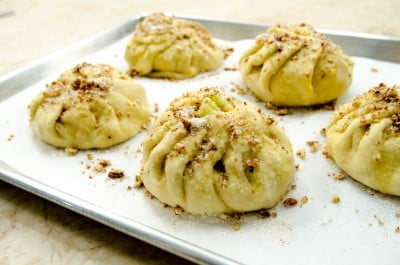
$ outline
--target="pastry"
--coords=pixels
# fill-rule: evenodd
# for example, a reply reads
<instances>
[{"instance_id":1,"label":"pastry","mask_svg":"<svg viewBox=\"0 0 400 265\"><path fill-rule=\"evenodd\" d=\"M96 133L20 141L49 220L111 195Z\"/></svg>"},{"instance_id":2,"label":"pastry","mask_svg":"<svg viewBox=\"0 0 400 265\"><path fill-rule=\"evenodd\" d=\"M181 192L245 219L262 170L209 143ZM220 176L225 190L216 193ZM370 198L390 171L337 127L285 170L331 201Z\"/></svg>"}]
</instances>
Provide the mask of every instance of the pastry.
<instances>
[{"instance_id":1,"label":"pastry","mask_svg":"<svg viewBox=\"0 0 400 265\"><path fill-rule=\"evenodd\" d=\"M156 120L143 144L143 158L140 176L146 189L162 202L174 207L178 206L193 214L211 214L252 211L272 207L278 202L285 193L294 176L295 167L291 144L281 127L279 127L272 117L263 114L261 110L247 102L223 95L216 90L207 88L196 92L188 93L174 100L166 111Z\"/></svg>"},{"instance_id":2,"label":"pastry","mask_svg":"<svg viewBox=\"0 0 400 265\"><path fill-rule=\"evenodd\" d=\"M400 196L400 86L389 87L383 84L380 85L372 89L339 108L333 116L326 130L327 136L327 151L335 162L347 173L353 178L370 187L381 192Z\"/></svg>"},{"instance_id":3,"label":"pastry","mask_svg":"<svg viewBox=\"0 0 400 265\"><path fill-rule=\"evenodd\" d=\"M351 85L353 63L343 52L341 48L328 39L324 35L317 32L310 26L305 24L301 24L290 27L275 26L268 29L266 33L257 36L255 44L242 55L239 64L241 74L247 86L262 100L280 106L306 106L325 103L333 100L340 96Z\"/></svg>"},{"instance_id":4,"label":"pastry","mask_svg":"<svg viewBox=\"0 0 400 265\"><path fill-rule=\"evenodd\" d=\"M58 147L66 147L79 149L106 148L124 141L136 135L148 121L151 115L149 109L144 88L139 84L131 80L129 76L107 65L92 65L85 62L65 72L55 81L47 85L45 90L37 95L30 105L30 123L33 130L41 140Z\"/></svg>"},{"instance_id":5,"label":"pastry","mask_svg":"<svg viewBox=\"0 0 400 265\"><path fill-rule=\"evenodd\" d=\"M214 43L211 35L205 27L198 23L181 19L166 16L161 13L156 13L148 17L138 24L132 37L127 44L125 56L133 75L143 75L153 77L179 79L190 78L200 73L216 69L222 64L224 57L223 50Z\"/></svg>"}]
</instances>

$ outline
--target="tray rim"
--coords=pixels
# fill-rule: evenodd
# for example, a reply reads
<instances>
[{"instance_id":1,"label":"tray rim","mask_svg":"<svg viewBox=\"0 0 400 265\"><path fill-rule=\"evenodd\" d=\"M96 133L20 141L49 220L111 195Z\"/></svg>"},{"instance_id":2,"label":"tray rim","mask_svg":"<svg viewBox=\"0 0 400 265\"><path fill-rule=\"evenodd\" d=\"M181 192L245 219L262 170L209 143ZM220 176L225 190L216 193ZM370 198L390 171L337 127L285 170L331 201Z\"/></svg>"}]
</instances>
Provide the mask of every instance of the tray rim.
<instances>
[{"instance_id":1,"label":"tray rim","mask_svg":"<svg viewBox=\"0 0 400 265\"><path fill-rule=\"evenodd\" d=\"M35 195L87 217L121 232L191 261L203 264L238 264L238 262L193 244L131 219L121 216L103 208L40 182L25 175L12 168L0 160L0 180L22 189ZM7 95L1 95L5 83L21 75L25 72L30 71L47 64L55 57L75 53L86 45L95 41L102 36L109 34L129 23L137 23L154 12L146 12L135 15L101 31L90 35L61 49L25 65L0 77L0 102L25 89L30 86L24 86L14 93ZM352 32L339 30L317 29L322 33L327 34L352 37L371 40L397 42L400 44L400 37L357 32ZM178 13L173 14L166 12L165 14L185 19L205 21L216 23L226 23L252 27L268 27L269 24L240 22L222 19L218 19L200 16L182 15Z\"/></svg>"}]
</instances>

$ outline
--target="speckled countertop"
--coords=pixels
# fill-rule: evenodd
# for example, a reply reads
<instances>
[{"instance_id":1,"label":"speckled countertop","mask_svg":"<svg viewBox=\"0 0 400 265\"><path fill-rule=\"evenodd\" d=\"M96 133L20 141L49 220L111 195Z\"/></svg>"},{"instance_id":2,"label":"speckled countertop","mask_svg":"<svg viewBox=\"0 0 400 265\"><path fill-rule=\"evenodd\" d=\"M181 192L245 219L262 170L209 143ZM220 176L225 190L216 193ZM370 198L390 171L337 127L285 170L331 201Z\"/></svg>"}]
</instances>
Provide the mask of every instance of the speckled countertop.
<instances>
[{"instance_id":1,"label":"speckled countertop","mask_svg":"<svg viewBox=\"0 0 400 265\"><path fill-rule=\"evenodd\" d=\"M60 0L0 0L0 75L6 74L37 59L56 51L84 37L108 27L138 13L160 11L247 22L266 23L288 23L307 22L315 27L372 33L395 36L400 36L400 1L396 0L381 1L377 0L309 0L287 1L255 0L228 0L219 1L211 0L197 1L175 0L128 0L112 1L100 0L96 1ZM129 237L104 226L0 181L0 265L17 264L183 264L188 262L140 241Z\"/></svg>"}]
</instances>

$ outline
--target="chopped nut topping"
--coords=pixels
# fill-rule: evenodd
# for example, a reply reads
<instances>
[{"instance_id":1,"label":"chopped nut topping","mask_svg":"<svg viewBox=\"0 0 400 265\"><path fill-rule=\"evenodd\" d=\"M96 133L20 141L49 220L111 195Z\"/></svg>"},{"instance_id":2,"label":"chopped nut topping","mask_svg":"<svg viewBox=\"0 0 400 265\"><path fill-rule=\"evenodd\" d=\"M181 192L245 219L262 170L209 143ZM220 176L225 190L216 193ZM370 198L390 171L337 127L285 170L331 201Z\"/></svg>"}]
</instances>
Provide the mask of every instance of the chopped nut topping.
<instances>
[{"instance_id":1,"label":"chopped nut topping","mask_svg":"<svg viewBox=\"0 0 400 265\"><path fill-rule=\"evenodd\" d=\"M124 177L124 172L122 170L118 169L111 169L109 173L108 172L108 177L112 179L118 179Z\"/></svg>"},{"instance_id":2,"label":"chopped nut topping","mask_svg":"<svg viewBox=\"0 0 400 265\"><path fill-rule=\"evenodd\" d=\"M259 161L256 157L255 159L247 160L247 165L253 167L259 166L258 165Z\"/></svg>"},{"instance_id":3,"label":"chopped nut topping","mask_svg":"<svg viewBox=\"0 0 400 265\"><path fill-rule=\"evenodd\" d=\"M376 215L374 215L374 217L377 221L380 226L383 226L384 225L384 221L381 219Z\"/></svg>"},{"instance_id":4,"label":"chopped nut topping","mask_svg":"<svg viewBox=\"0 0 400 265\"><path fill-rule=\"evenodd\" d=\"M301 199L301 203L300 207L301 207L308 202L308 197L307 196L303 196Z\"/></svg>"},{"instance_id":5,"label":"chopped nut topping","mask_svg":"<svg viewBox=\"0 0 400 265\"><path fill-rule=\"evenodd\" d=\"M262 209L257 212L260 217L263 218L269 218L271 215L268 210L264 209Z\"/></svg>"},{"instance_id":6,"label":"chopped nut topping","mask_svg":"<svg viewBox=\"0 0 400 265\"><path fill-rule=\"evenodd\" d=\"M135 179L135 183L134 187L136 188L140 188L143 187L143 182L140 176L138 174Z\"/></svg>"},{"instance_id":7,"label":"chopped nut topping","mask_svg":"<svg viewBox=\"0 0 400 265\"><path fill-rule=\"evenodd\" d=\"M133 78L134 77L140 74L139 73L137 70L133 69L130 70L127 72L128 75Z\"/></svg>"},{"instance_id":8,"label":"chopped nut topping","mask_svg":"<svg viewBox=\"0 0 400 265\"><path fill-rule=\"evenodd\" d=\"M291 207L296 205L297 204L297 200L294 198L288 198L283 201L283 205L286 207Z\"/></svg>"},{"instance_id":9,"label":"chopped nut topping","mask_svg":"<svg viewBox=\"0 0 400 265\"><path fill-rule=\"evenodd\" d=\"M228 58L233 51L234 53L234 48L232 47L227 47L223 49L224 57L224 59Z\"/></svg>"},{"instance_id":10,"label":"chopped nut topping","mask_svg":"<svg viewBox=\"0 0 400 265\"><path fill-rule=\"evenodd\" d=\"M310 148L310 152L313 153L317 152L319 150L320 146L319 142L317 141L307 141L306 143Z\"/></svg>"},{"instance_id":11,"label":"chopped nut topping","mask_svg":"<svg viewBox=\"0 0 400 265\"><path fill-rule=\"evenodd\" d=\"M178 205L173 208L174 212L175 215L179 215L184 212L183 208Z\"/></svg>"},{"instance_id":12,"label":"chopped nut topping","mask_svg":"<svg viewBox=\"0 0 400 265\"><path fill-rule=\"evenodd\" d=\"M398 209L395 216L398 218L400 218L400 209Z\"/></svg>"},{"instance_id":13,"label":"chopped nut topping","mask_svg":"<svg viewBox=\"0 0 400 265\"><path fill-rule=\"evenodd\" d=\"M268 102L265 104L265 108L272 110L276 115L283 116L291 113L292 111L293 110L287 107L284 107L276 106Z\"/></svg>"},{"instance_id":14,"label":"chopped nut topping","mask_svg":"<svg viewBox=\"0 0 400 265\"><path fill-rule=\"evenodd\" d=\"M333 173L331 174L332 178L336 179L337 180L342 180L344 179L346 175L342 172L336 172L338 173Z\"/></svg>"},{"instance_id":15,"label":"chopped nut topping","mask_svg":"<svg viewBox=\"0 0 400 265\"><path fill-rule=\"evenodd\" d=\"M325 148L322 152L322 153L325 157L329 159L330 157L329 153Z\"/></svg>"},{"instance_id":16,"label":"chopped nut topping","mask_svg":"<svg viewBox=\"0 0 400 265\"><path fill-rule=\"evenodd\" d=\"M101 159L95 164L94 169L95 171L100 172L104 172L106 167L112 164L111 163L111 162L107 160Z\"/></svg>"},{"instance_id":17,"label":"chopped nut topping","mask_svg":"<svg viewBox=\"0 0 400 265\"><path fill-rule=\"evenodd\" d=\"M304 157L305 159L305 150L303 149L299 149L296 153L296 155L303 159Z\"/></svg>"},{"instance_id":18,"label":"chopped nut topping","mask_svg":"<svg viewBox=\"0 0 400 265\"><path fill-rule=\"evenodd\" d=\"M72 156L76 155L78 151L78 149L68 147L64 149L67 154L67 155Z\"/></svg>"},{"instance_id":19,"label":"chopped nut topping","mask_svg":"<svg viewBox=\"0 0 400 265\"><path fill-rule=\"evenodd\" d=\"M333 196L331 200L334 204L335 202L335 204L340 202L340 197L336 196Z\"/></svg>"}]
</instances>

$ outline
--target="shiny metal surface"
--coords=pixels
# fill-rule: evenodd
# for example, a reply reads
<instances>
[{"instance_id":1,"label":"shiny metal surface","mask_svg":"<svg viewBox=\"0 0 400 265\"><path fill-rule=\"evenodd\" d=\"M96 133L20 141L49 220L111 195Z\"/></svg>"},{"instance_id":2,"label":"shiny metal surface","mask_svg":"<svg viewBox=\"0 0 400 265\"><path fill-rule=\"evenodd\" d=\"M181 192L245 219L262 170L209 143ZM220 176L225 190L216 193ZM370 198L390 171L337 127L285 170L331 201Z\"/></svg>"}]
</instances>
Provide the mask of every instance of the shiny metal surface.
<instances>
[{"instance_id":1,"label":"shiny metal surface","mask_svg":"<svg viewBox=\"0 0 400 265\"><path fill-rule=\"evenodd\" d=\"M144 224L122 217L98 206L85 201L35 180L0 161L0 179L83 215L137 238L195 262L206 264L238 264L234 261L229 259L149 227ZM138 22L147 15L140 15L93 36L85 39L69 47L42 59L15 72L0 78L0 102L52 74L63 71L66 65L109 45L131 33ZM366 34L321 30L337 43L349 54L355 56L360 56L389 61L400 62L400 38L395 38ZM224 21L208 20L210 19L178 16L200 22L206 26L215 37L228 40L235 40L252 38L264 31L269 26Z\"/></svg>"}]
</instances>

